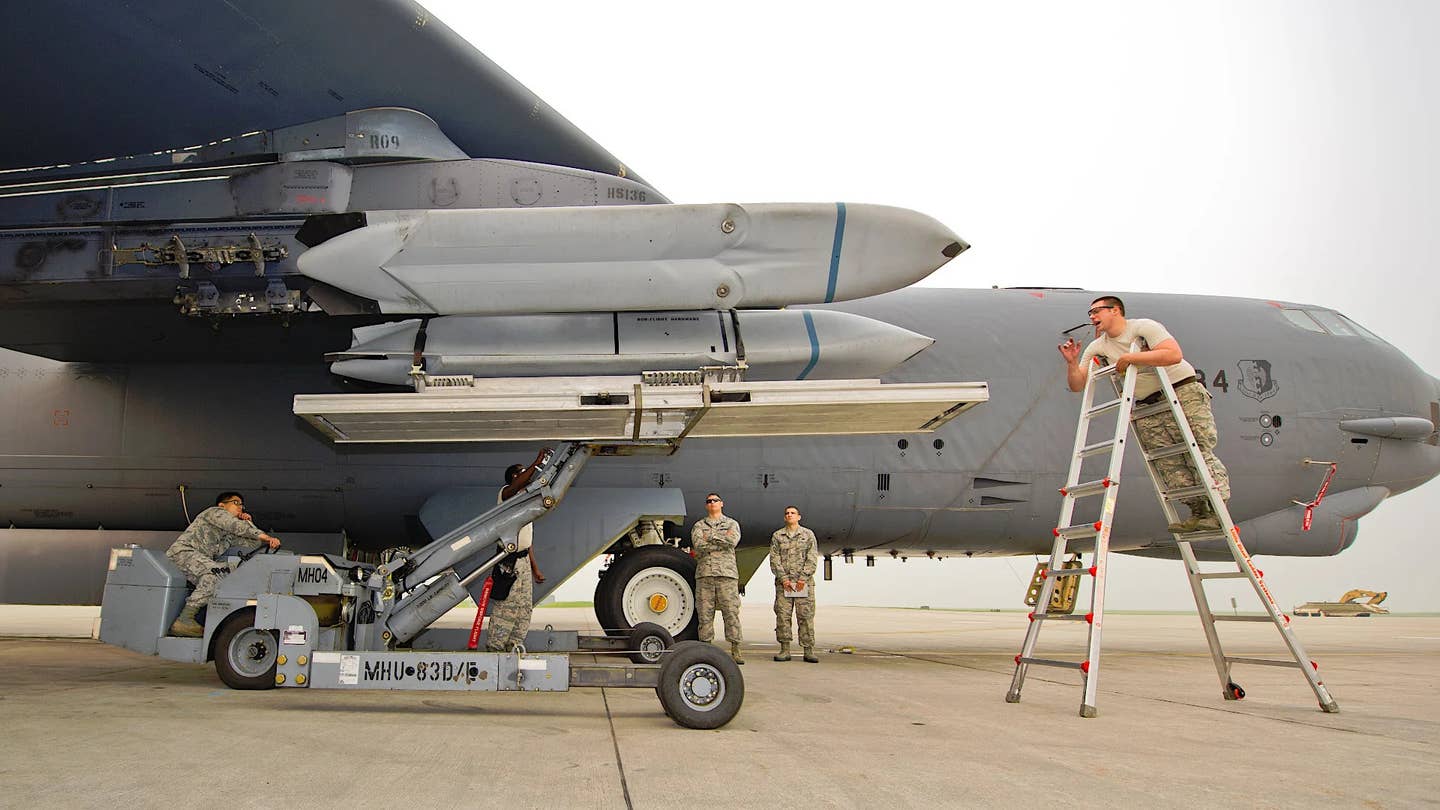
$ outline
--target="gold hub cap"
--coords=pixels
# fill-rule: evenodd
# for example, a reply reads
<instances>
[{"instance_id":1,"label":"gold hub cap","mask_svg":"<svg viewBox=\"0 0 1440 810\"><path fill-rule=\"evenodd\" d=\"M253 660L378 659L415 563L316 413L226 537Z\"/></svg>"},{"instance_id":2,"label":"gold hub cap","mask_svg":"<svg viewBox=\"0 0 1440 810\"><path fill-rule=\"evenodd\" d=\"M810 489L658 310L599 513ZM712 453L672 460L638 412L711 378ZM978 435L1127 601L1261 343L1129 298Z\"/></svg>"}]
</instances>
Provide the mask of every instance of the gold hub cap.
<instances>
[{"instance_id":1,"label":"gold hub cap","mask_svg":"<svg viewBox=\"0 0 1440 810\"><path fill-rule=\"evenodd\" d=\"M654 593L649 598L648 603L652 612L659 614L664 612L668 605L668 599L664 594L658 593Z\"/></svg>"}]
</instances>

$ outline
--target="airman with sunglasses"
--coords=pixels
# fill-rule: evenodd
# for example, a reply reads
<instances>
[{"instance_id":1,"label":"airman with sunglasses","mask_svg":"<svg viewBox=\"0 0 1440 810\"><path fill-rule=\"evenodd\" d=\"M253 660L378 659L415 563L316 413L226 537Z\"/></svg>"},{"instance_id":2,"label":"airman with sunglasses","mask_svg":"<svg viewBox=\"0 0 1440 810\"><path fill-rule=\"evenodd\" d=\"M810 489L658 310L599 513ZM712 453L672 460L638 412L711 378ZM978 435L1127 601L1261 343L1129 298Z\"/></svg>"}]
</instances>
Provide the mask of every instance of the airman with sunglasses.
<instances>
[{"instance_id":1,"label":"airman with sunglasses","mask_svg":"<svg viewBox=\"0 0 1440 810\"><path fill-rule=\"evenodd\" d=\"M1174 388L1183 412L1198 443L1214 485L1223 500L1229 501L1230 493L1228 471L1213 451L1219 439L1208 392L1198 379L1194 366L1185 361L1179 344L1160 322L1147 319L1126 319L1124 303L1116 296L1102 296L1093 301L1088 313L1096 338L1082 351L1072 338L1058 347L1067 365L1067 385L1072 392L1084 391L1089 362L1099 354L1114 364L1121 376L1131 364L1139 367L1134 394L1137 406L1159 403L1163 394L1156 369L1163 368ZM1183 443L1183 435L1169 410L1136 420L1134 426L1142 447L1149 451ZM1158 459L1154 464L1168 490L1198 486L1201 482L1186 453ZM1220 529L1220 523L1205 497L1184 500L1191 513L1190 519L1169 525L1169 531L1181 534ZM1142 340L1142 351L1129 351L1136 339Z\"/></svg>"},{"instance_id":2,"label":"airman with sunglasses","mask_svg":"<svg viewBox=\"0 0 1440 810\"><path fill-rule=\"evenodd\" d=\"M739 615L740 601L735 550L741 537L739 523L723 514L723 501L718 493L708 493L705 500L706 516L695 523L691 535L692 551L696 559L696 597L698 616L698 639L708 644L714 639L714 613L717 608L722 612L726 640L730 643L732 657L738 665L744 663L741 647L743 639Z\"/></svg>"}]
</instances>

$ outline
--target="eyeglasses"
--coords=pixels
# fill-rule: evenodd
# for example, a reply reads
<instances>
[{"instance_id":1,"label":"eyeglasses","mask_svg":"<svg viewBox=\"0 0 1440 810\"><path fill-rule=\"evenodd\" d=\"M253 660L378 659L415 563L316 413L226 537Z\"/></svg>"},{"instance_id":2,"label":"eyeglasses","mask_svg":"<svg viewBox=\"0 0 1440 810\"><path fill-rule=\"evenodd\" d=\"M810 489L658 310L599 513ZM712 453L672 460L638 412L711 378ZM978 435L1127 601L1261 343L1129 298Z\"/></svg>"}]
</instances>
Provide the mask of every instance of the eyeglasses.
<instances>
[{"instance_id":1,"label":"eyeglasses","mask_svg":"<svg viewBox=\"0 0 1440 810\"><path fill-rule=\"evenodd\" d=\"M717 498L707 498L704 503L718 503L723 502Z\"/></svg>"},{"instance_id":2,"label":"eyeglasses","mask_svg":"<svg viewBox=\"0 0 1440 810\"><path fill-rule=\"evenodd\" d=\"M224 502L223 501L222 505L235 505L242 508L244 506L242 501L234 500L228 500Z\"/></svg>"},{"instance_id":3,"label":"eyeglasses","mask_svg":"<svg viewBox=\"0 0 1440 810\"><path fill-rule=\"evenodd\" d=\"M1093 316L1099 312L1106 309L1115 309L1116 307L1112 305L1106 305L1102 306L1094 307L1088 310L1088 315Z\"/></svg>"}]
</instances>

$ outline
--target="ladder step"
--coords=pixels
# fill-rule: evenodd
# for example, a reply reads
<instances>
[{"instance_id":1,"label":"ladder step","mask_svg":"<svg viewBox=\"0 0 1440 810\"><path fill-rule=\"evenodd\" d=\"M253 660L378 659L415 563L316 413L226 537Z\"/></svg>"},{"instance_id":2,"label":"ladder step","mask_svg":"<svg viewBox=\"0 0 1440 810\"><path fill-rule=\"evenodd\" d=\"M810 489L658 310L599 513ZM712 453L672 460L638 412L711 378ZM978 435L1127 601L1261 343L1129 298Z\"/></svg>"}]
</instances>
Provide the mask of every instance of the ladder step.
<instances>
[{"instance_id":1,"label":"ladder step","mask_svg":"<svg viewBox=\"0 0 1440 810\"><path fill-rule=\"evenodd\" d=\"M1223 531L1217 530L1204 530L1180 535L1180 542L1188 544L1191 543L1225 539L1226 535Z\"/></svg>"},{"instance_id":2,"label":"ladder step","mask_svg":"<svg viewBox=\"0 0 1440 810\"><path fill-rule=\"evenodd\" d=\"M1263 622L1273 622L1274 620L1269 615L1236 615L1212 614L1212 618L1217 621Z\"/></svg>"},{"instance_id":3,"label":"ladder step","mask_svg":"<svg viewBox=\"0 0 1440 810\"><path fill-rule=\"evenodd\" d=\"M1086 446L1079 451L1079 457L1084 458L1110 451L1116 444L1115 440L1110 439Z\"/></svg>"},{"instance_id":4,"label":"ladder step","mask_svg":"<svg viewBox=\"0 0 1440 810\"><path fill-rule=\"evenodd\" d=\"M1118 408L1124 401L1123 399L1116 399L1097 406L1093 406L1084 413L1083 418L1088 419Z\"/></svg>"},{"instance_id":5,"label":"ladder step","mask_svg":"<svg viewBox=\"0 0 1440 810\"><path fill-rule=\"evenodd\" d=\"M1160 448L1154 451L1145 453L1145 457L1147 461L1153 461L1164 458L1187 453L1189 449L1189 445L1185 443L1181 443Z\"/></svg>"},{"instance_id":6,"label":"ladder step","mask_svg":"<svg viewBox=\"0 0 1440 810\"><path fill-rule=\"evenodd\" d=\"M1052 532L1055 536L1063 536L1068 540L1084 539L1097 536L1099 532L1100 522L1095 522L1054 529Z\"/></svg>"},{"instance_id":7,"label":"ladder step","mask_svg":"<svg viewBox=\"0 0 1440 810\"><path fill-rule=\"evenodd\" d=\"M1174 501L1185 500L1207 494L1207 488L1203 485L1195 485L1197 486L1179 488L1171 490L1167 490L1161 493L1162 497L1168 501Z\"/></svg>"},{"instance_id":8,"label":"ladder step","mask_svg":"<svg viewBox=\"0 0 1440 810\"><path fill-rule=\"evenodd\" d=\"M1076 498L1085 497L1103 493L1111 486L1117 484L1108 477L1102 479L1078 484L1061 489L1060 493Z\"/></svg>"},{"instance_id":9,"label":"ladder step","mask_svg":"<svg viewBox=\"0 0 1440 810\"><path fill-rule=\"evenodd\" d=\"M1084 576L1090 573L1089 568L1075 568L1053 569L1054 568L1045 570L1045 574L1050 577Z\"/></svg>"},{"instance_id":10,"label":"ladder step","mask_svg":"<svg viewBox=\"0 0 1440 810\"><path fill-rule=\"evenodd\" d=\"M1168 400L1153 404L1139 407L1133 410L1131 414L1131 421L1133 422L1149 416L1164 412L1169 412L1171 407Z\"/></svg>"},{"instance_id":11,"label":"ladder step","mask_svg":"<svg viewBox=\"0 0 1440 810\"><path fill-rule=\"evenodd\" d=\"M1082 662L1073 662L1050 659L1027 657L1020 657L1018 663L1065 668L1078 669L1082 669Z\"/></svg>"},{"instance_id":12,"label":"ladder step","mask_svg":"<svg viewBox=\"0 0 1440 810\"><path fill-rule=\"evenodd\" d=\"M1246 572L1237 570L1238 571L1218 572L1204 572L1195 574L1201 580L1215 579L1238 578L1247 578Z\"/></svg>"},{"instance_id":13,"label":"ladder step","mask_svg":"<svg viewBox=\"0 0 1440 810\"><path fill-rule=\"evenodd\" d=\"M1114 375L1118 367L1112 364L1107 364L1093 371L1091 377L1097 379Z\"/></svg>"},{"instance_id":14,"label":"ladder step","mask_svg":"<svg viewBox=\"0 0 1440 810\"><path fill-rule=\"evenodd\" d=\"M1303 669L1302 665L1293 660L1283 660L1252 658L1226 656L1223 660L1227 663L1239 663Z\"/></svg>"},{"instance_id":15,"label":"ladder step","mask_svg":"<svg viewBox=\"0 0 1440 810\"><path fill-rule=\"evenodd\" d=\"M1041 613L1037 612L1032 615L1033 620L1072 621L1086 621L1087 616L1078 614L1061 614Z\"/></svg>"}]
</instances>

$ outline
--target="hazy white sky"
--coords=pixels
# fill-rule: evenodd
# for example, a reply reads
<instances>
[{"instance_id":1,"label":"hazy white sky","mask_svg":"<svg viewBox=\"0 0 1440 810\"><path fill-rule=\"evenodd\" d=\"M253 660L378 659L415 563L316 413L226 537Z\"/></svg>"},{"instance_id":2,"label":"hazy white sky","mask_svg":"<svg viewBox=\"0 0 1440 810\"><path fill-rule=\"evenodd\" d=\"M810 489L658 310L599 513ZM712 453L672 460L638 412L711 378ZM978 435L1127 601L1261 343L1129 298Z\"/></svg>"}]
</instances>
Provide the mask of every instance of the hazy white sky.
<instances>
[{"instance_id":1,"label":"hazy white sky","mask_svg":"<svg viewBox=\"0 0 1440 810\"><path fill-rule=\"evenodd\" d=\"M936 216L975 247L924 283L957 287L1048 285L1285 299L1336 307L1399 347L1430 373L1440 373L1432 261L1440 251L1440 130L1433 104L1440 95L1440 55L1429 41L1440 28L1440 4L1418 0L1251 2L953 2L688 4L671 2L504 4L425 0L435 14L676 202L854 201L900 205ZM1334 559L1263 561L1281 605L1335 597L1352 587L1389 590L1395 609L1434 610L1428 558L1440 520L1440 484L1389 501L1364 520L1356 546ZM823 602L1017 608L1032 560L881 562L876 569L836 565L836 579L818 590ZM1110 608L1183 608L1192 603L1179 564L1121 558L1111 570ZM594 579L582 573L561 598L589 598ZM762 586L748 598L769 601Z\"/></svg>"}]
</instances>

